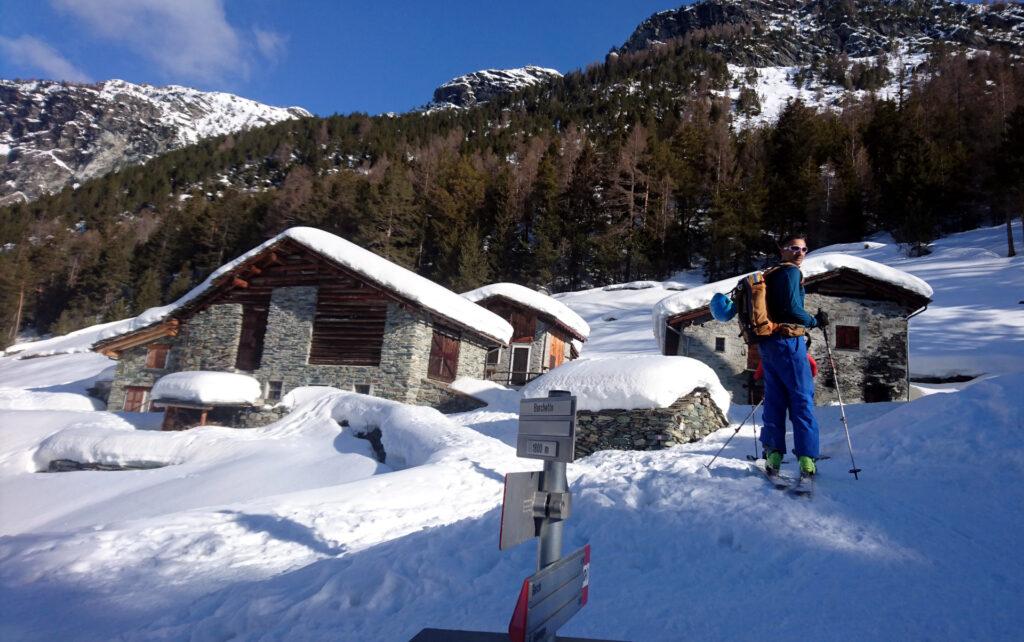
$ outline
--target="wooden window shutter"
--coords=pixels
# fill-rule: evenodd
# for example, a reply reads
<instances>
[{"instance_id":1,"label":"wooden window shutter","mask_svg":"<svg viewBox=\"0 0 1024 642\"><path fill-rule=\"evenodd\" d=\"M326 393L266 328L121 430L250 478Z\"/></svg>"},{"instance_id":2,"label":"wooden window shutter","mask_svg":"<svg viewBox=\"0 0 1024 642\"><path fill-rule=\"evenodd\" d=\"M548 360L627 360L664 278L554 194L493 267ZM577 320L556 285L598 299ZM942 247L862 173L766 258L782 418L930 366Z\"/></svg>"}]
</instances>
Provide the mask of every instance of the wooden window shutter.
<instances>
[{"instance_id":1,"label":"wooden window shutter","mask_svg":"<svg viewBox=\"0 0 1024 642\"><path fill-rule=\"evenodd\" d=\"M166 369L167 357L170 347L165 344L155 344L148 347L145 367L152 369Z\"/></svg>"},{"instance_id":2,"label":"wooden window shutter","mask_svg":"<svg viewBox=\"0 0 1024 642\"><path fill-rule=\"evenodd\" d=\"M458 338L444 332L434 330L432 337L430 355L428 361L428 377L447 382L454 381L457 374L458 360L460 348L460 342Z\"/></svg>"}]
</instances>

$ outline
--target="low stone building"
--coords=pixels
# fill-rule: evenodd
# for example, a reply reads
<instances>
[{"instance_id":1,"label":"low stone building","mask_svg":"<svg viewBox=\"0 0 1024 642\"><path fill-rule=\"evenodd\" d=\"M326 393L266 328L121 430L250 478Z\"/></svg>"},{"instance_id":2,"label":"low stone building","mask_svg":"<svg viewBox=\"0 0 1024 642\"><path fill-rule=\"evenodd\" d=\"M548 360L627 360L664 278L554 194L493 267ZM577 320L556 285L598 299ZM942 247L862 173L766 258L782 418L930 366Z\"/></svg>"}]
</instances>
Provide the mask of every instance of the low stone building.
<instances>
[{"instance_id":1,"label":"low stone building","mask_svg":"<svg viewBox=\"0 0 1024 642\"><path fill-rule=\"evenodd\" d=\"M831 321L828 336L835 360L843 400L850 403L909 400L909 318L925 309L932 294L931 288L921 279L876 262L843 254L825 254L820 256L808 256L802 266L806 292L805 307L812 315L819 309L826 311ZM756 346L747 346L740 337L736 320L721 322L712 319L708 305L714 293L729 293L741 277L734 277L669 296L657 304L653 312L654 329L663 354L689 356L702 361L712 368L736 402L756 403L762 394L760 384L752 378L759 362ZM819 366L815 398L818 406L838 401L836 379L828 361L821 331L811 329L810 353Z\"/></svg>"},{"instance_id":2,"label":"low stone building","mask_svg":"<svg viewBox=\"0 0 1024 642\"><path fill-rule=\"evenodd\" d=\"M513 326L513 335L509 347L496 347L489 351L486 358L487 377L491 380L514 387L523 385L551 369L577 357L590 333L589 325L567 306L548 295L514 283L495 283L464 293L463 297L480 305L508 321Z\"/></svg>"},{"instance_id":3,"label":"low stone building","mask_svg":"<svg viewBox=\"0 0 1024 642\"><path fill-rule=\"evenodd\" d=\"M111 410L147 411L151 387L162 375L182 371L213 371L247 373L261 383L263 403L274 403L294 387L312 385L330 386L413 404L443 406L464 396L447 385L459 376L482 378L487 351L506 346L513 330L504 320L437 284L338 237L314 228L292 228L215 271L206 281L169 306L152 309L118 327L92 348L119 361L108 401Z\"/></svg>"},{"instance_id":4,"label":"low stone building","mask_svg":"<svg viewBox=\"0 0 1024 642\"><path fill-rule=\"evenodd\" d=\"M524 398L542 398L554 389L568 391L577 397L577 417L575 457L579 458L601 450L658 450L698 440L727 425L728 395L709 366L694 359L653 355L620 355L612 357L579 360L548 373L523 388Z\"/></svg>"}]
</instances>

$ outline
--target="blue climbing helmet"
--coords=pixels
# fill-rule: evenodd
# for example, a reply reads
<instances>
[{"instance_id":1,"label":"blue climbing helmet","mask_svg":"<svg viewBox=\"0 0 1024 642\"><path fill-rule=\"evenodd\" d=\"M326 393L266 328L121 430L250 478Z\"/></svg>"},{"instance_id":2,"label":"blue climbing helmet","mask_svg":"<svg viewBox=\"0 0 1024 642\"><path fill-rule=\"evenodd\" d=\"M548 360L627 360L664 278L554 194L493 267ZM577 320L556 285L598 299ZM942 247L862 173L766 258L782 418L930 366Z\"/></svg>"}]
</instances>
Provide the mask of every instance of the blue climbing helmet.
<instances>
[{"instance_id":1,"label":"blue climbing helmet","mask_svg":"<svg viewBox=\"0 0 1024 642\"><path fill-rule=\"evenodd\" d=\"M712 298L710 304L710 310L712 315L715 320L723 322L731 320L737 313L736 307L733 301L727 295L720 293L716 293Z\"/></svg>"}]
</instances>

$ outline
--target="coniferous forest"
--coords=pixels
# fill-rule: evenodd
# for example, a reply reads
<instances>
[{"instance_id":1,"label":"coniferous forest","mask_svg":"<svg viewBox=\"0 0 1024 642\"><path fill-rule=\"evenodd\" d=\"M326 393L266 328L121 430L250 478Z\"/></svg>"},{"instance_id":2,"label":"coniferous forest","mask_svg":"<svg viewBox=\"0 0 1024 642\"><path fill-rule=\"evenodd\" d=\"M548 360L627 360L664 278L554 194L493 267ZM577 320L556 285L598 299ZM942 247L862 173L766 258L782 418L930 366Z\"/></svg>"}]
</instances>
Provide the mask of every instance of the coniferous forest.
<instances>
[{"instance_id":1,"label":"coniferous forest","mask_svg":"<svg viewBox=\"0 0 1024 642\"><path fill-rule=\"evenodd\" d=\"M338 234L459 292L491 281L512 281L561 291L641 279L663 279L678 270L701 266L709 278L722 278L758 266L774 254L775 239L786 232L805 232L812 247L857 240L883 230L918 254L940 234L1006 220L1024 212L1024 67L1017 56L995 51L968 56L936 45L920 77L886 101L868 91L836 113L790 101L775 122L756 127L737 127L736 114L757 112L758 95L743 91L735 104L721 95L731 81L724 58L675 40L657 49L617 56L546 85L533 87L472 109L371 117L361 114L303 119L206 141L32 202L0 209L0 330L6 346L25 328L59 333L128 316L177 298L219 266L289 226L310 225ZM808 70L854 88L875 88L878 72L831 58Z\"/></svg>"}]
</instances>

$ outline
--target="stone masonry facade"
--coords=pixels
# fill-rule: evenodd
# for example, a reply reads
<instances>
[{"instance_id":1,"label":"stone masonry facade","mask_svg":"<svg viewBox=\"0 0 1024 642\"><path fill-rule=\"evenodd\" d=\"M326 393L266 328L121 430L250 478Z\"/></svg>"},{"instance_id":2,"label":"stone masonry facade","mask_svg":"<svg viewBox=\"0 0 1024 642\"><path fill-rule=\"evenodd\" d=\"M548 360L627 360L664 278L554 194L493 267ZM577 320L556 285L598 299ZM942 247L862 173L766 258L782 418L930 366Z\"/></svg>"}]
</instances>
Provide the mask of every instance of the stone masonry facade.
<instances>
[{"instance_id":1,"label":"stone masonry facade","mask_svg":"<svg viewBox=\"0 0 1024 642\"><path fill-rule=\"evenodd\" d=\"M829 314L831 325L828 329L829 340L833 350L844 402L855 403L884 400L907 400L909 392L908 324L905 311L898 303L820 295L807 293L804 308L809 311L822 309ZM747 368L748 347L739 336L737 321L719 322L709 317L707 321L684 328L680 337L678 354L695 358L707 364L713 369L736 403L747 403L750 374ZM819 366L815 399L817 405L826 405L839 400L820 329L811 329L811 354ZM859 350L837 349L835 329L837 325L859 327ZM716 341L722 346L724 350L716 350Z\"/></svg>"},{"instance_id":2,"label":"stone masonry facade","mask_svg":"<svg viewBox=\"0 0 1024 642\"><path fill-rule=\"evenodd\" d=\"M575 448L575 458L580 458L601 450L658 450L685 443L694 442L727 425L727 420L706 389L699 388L665 408L624 410L581 411L577 412L577 428Z\"/></svg>"},{"instance_id":3,"label":"stone masonry facade","mask_svg":"<svg viewBox=\"0 0 1024 642\"><path fill-rule=\"evenodd\" d=\"M321 385L355 391L357 386L368 386L372 395L407 403L456 408L472 408L472 399L451 390L447 384L429 379L427 373L434 324L428 313L409 310L395 302L388 304L379 366L353 365L312 365L308 363L317 295L316 286L276 287L272 292L259 368L249 374L262 383L265 395L271 382L280 382L281 396L298 386ZM243 307L235 302L212 305L182 322L178 336L159 339L121 353L107 407L116 410L123 408L127 386L152 386L162 375L183 370L212 370L234 372L242 326ZM460 345L457 376L482 378L488 345L464 333ZM156 343L171 345L166 368L159 370L145 368L148 345ZM243 417L236 424L253 425L259 424Z\"/></svg>"}]
</instances>

